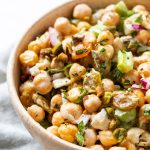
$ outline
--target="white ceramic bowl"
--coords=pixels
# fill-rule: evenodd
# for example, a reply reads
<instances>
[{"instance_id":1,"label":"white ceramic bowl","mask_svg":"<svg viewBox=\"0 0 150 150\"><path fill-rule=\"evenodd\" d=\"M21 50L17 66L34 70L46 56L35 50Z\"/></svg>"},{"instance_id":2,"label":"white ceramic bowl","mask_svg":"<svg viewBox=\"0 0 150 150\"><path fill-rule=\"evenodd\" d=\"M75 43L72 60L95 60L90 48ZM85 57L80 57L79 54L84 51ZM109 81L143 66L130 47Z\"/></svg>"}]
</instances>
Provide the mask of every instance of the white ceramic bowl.
<instances>
[{"instance_id":1,"label":"white ceramic bowl","mask_svg":"<svg viewBox=\"0 0 150 150\"><path fill-rule=\"evenodd\" d=\"M90 6L95 9L97 8L101 8L105 7L110 4L116 3L119 1L117 0L74 0L60 6L55 9L52 10L36 22L34 24L25 34L20 40L11 55L8 68L7 77L10 95L11 97L13 106L17 113L20 118L32 136L47 150L60 150L58 149L65 150L82 150L86 149L74 144L72 144L61 139L55 136L48 134L44 128L42 127L36 122L31 118L22 105L20 101L18 93L19 79L20 67L19 63L18 58L21 52L27 48L27 44L32 40L38 35L42 33L46 30L47 30L49 26L53 26L53 24L57 17L62 16L70 17L72 13L72 11L75 5L79 3L86 3ZM124 0L128 7L133 7L134 5L141 4L145 5L148 8L150 8L150 4L149 0Z\"/></svg>"}]
</instances>

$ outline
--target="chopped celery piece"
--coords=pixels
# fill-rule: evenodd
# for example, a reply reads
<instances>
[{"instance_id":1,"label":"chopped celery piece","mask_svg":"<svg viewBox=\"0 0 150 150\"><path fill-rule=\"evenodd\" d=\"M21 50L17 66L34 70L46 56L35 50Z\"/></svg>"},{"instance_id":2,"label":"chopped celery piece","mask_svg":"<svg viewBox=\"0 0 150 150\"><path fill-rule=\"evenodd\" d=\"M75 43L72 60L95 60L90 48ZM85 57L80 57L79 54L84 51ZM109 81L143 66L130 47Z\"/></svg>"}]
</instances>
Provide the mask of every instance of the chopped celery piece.
<instances>
[{"instance_id":1,"label":"chopped celery piece","mask_svg":"<svg viewBox=\"0 0 150 150\"><path fill-rule=\"evenodd\" d=\"M120 121L125 122L127 123L132 121L135 120L136 116L136 109L128 110L129 111L124 111L117 109L115 111L115 115Z\"/></svg>"},{"instance_id":2,"label":"chopped celery piece","mask_svg":"<svg viewBox=\"0 0 150 150\"><path fill-rule=\"evenodd\" d=\"M121 52L121 49L118 53L118 62L117 66L118 70L122 72L122 73L126 73L132 70L133 68L133 57L132 52L127 52L123 50Z\"/></svg>"},{"instance_id":3,"label":"chopped celery piece","mask_svg":"<svg viewBox=\"0 0 150 150\"><path fill-rule=\"evenodd\" d=\"M129 16L128 15L128 9L126 5L123 1L120 1L120 2L116 4L115 9L118 14L123 17Z\"/></svg>"}]
</instances>

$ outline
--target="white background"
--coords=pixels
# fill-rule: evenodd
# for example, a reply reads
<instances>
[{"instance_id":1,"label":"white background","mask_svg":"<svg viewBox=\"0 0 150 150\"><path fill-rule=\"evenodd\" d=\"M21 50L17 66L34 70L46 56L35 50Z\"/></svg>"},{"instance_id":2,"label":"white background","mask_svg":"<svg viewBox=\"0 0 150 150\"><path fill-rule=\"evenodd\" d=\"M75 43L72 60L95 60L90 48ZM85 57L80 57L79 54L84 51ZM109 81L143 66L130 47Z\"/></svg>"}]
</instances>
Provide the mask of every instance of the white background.
<instances>
[{"instance_id":1,"label":"white background","mask_svg":"<svg viewBox=\"0 0 150 150\"><path fill-rule=\"evenodd\" d=\"M1 1L0 6L0 54L7 48L14 43L19 39L20 35L26 31L28 27L34 23L38 18L47 12L52 8L57 6L57 5L66 1L68 0L0 0Z\"/></svg>"}]
</instances>

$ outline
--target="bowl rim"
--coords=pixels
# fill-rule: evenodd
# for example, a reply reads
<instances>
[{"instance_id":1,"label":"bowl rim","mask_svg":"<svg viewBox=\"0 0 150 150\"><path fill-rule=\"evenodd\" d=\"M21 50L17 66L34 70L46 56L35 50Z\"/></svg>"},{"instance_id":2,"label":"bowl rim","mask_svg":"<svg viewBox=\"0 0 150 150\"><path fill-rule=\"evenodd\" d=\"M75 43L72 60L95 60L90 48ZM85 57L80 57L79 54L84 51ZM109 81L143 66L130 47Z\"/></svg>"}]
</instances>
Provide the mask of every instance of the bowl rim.
<instances>
[{"instance_id":1,"label":"bowl rim","mask_svg":"<svg viewBox=\"0 0 150 150\"><path fill-rule=\"evenodd\" d=\"M11 102L19 118L24 125L25 127L25 124L23 120L26 120L26 124L32 128L34 128L34 131L37 131L39 134L44 136L53 142L61 146L62 145L63 145L67 148L65 149L72 148L73 148L77 150L86 150L87 148L71 143L60 138L54 135L50 134L38 123L29 115L23 106L17 93L15 86L14 78L15 74L13 73L14 69L15 62L17 61L16 56L17 51L19 46L27 35L30 30L32 30L32 28L44 18L54 11L64 6L64 5L68 5L72 3L80 3L81 1L82 0L77 0L76 2L73 0L66 0L66 2L64 2L51 9L43 15L36 19L37 20L33 22L31 26L28 27L20 37L17 43L14 47L9 57L7 68L7 83L10 96ZM26 119L22 119L23 116ZM28 129L26 128L28 131L30 133ZM40 144L42 147L44 146Z\"/></svg>"}]
</instances>

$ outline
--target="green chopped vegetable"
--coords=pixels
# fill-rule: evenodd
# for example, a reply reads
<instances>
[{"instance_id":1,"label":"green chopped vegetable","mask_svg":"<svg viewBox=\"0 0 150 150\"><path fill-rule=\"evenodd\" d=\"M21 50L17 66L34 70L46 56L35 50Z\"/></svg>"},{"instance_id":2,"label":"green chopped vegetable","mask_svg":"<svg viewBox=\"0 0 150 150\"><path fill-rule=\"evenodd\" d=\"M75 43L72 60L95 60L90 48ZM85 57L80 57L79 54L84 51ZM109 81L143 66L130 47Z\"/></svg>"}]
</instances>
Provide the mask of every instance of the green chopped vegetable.
<instances>
[{"instance_id":1,"label":"green chopped vegetable","mask_svg":"<svg viewBox=\"0 0 150 150\"><path fill-rule=\"evenodd\" d=\"M125 80L123 83L124 86L128 86L131 85L129 80Z\"/></svg>"},{"instance_id":2,"label":"green chopped vegetable","mask_svg":"<svg viewBox=\"0 0 150 150\"><path fill-rule=\"evenodd\" d=\"M123 73L126 73L132 70L133 68L133 57L132 52L127 52L123 50L121 52L121 49L118 53L118 62L117 66L118 70L119 70Z\"/></svg>"},{"instance_id":3,"label":"green chopped vegetable","mask_svg":"<svg viewBox=\"0 0 150 150\"><path fill-rule=\"evenodd\" d=\"M126 136L127 132L126 129L122 128L118 128L113 131L113 136L117 139L118 143L122 142Z\"/></svg>"},{"instance_id":4,"label":"green chopped vegetable","mask_svg":"<svg viewBox=\"0 0 150 150\"><path fill-rule=\"evenodd\" d=\"M76 135L76 137L77 141L80 146L83 146L84 142L84 137L79 131Z\"/></svg>"},{"instance_id":5,"label":"green chopped vegetable","mask_svg":"<svg viewBox=\"0 0 150 150\"><path fill-rule=\"evenodd\" d=\"M85 130L85 126L83 121L81 121L78 125L79 132L83 135Z\"/></svg>"},{"instance_id":6,"label":"green chopped vegetable","mask_svg":"<svg viewBox=\"0 0 150 150\"><path fill-rule=\"evenodd\" d=\"M62 51L62 43L60 41L59 43L55 45L52 49L52 54L56 55Z\"/></svg>"},{"instance_id":7,"label":"green chopped vegetable","mask_svg":"<svg viewBox=\"0 0 150 150\"><path fill-rule=\"evenodd\" d=\"M81 88L80 89L80 95L77 100L76 103L81 103L83 99L84 96L87 95L87 91L85 89Z\"/></svg>"},{"instance_id":8,"label":"green chopped vegetable","mask_svg":"<svg viewBox=\"0 0 150 150\"><path fill-rule=\"evenodd\" d=\"M78 55L85 53L84 52L84 50L77 50L76 53Z\"/></svg>"},{"instance_id":9,"label":"green chopped vegetable","mask_svg":"<svg viewBox=\"0 0 150 150\"><path fill-rule=\"evenodd\" d=\"M128 13L128 17L129 17L135 14L133 10L129 10Z\"/></svg>"},{"instance_id":10,"label":"green chopped vegetable","mask_svg":"<svg viewBox=\"0 0 150 150\"><path fill-rule=\"evenodd\" d=\"M146 51L150 51L150 46L142 45L140 45L137 49L137 53L140 54Z\"/></svg>"},{"instance_id":11,"label":"green chopped vegetable","mask_svg":"<svg viewBox=\"0 0 150 150\"><path fill-rule=\"evenodd\" d=\"M141 15L139 16L138 16L135 20L136 23L140 23L141 24L143 20L142 17L142 15Z\"/></svg>"},{"instance_id":12,"label":"green chopped vegetable","mask_svg":"<svg viewBox=\"0 0 150 150\"><path fill-rule=\"evenodd\" d=\"M104 46L105 45L107 44L108 40L109 39L106 39L100 42L100 44Z\"/></svg>"},{"instance_id":13,"label":"green chopped vegetable","mask_svg":"<svg viewBox=\"0 0 150 150\"><path fill-rule=\"evenodd\" d=\"M117 118L121 121L127 123L136 119L136 109L134 109L126 111L121 110L117 109L116 108L115 113L116 118Z\"/></svg>"},{"instance_id":14,"label":"green chopped vegetable","mask_svg":"<svg viewBox=\"0 0 150 150\"><path fill-rule=\"evenodd\" d=\"M46 129L51 125L48 120L44 120L39 123L39 124L45 128Z\"/></svg>"},{"instance_id":15,"label":"green chopped vegetable","mask_svg":"<svg viewBox=\"0 0 150 150\"><path fill-rule=\"evenodd\" d=\"M76 135L77 142L78 142L80 146L83 146L84 142L84 138L85 126L83 121L81 121L78 125L78 130L79 130L77 134Z\"/></svg>"},{"instance_id":16,"label":"green chopped vegetable","mask_svg":"<svg viewBox=\"0 0 150 150\"><path fill-rule=\"evenodd\" d=\"M150 104L149 106L145 106L144 111L144 116L150 116Z\"/></svg>"},{"instance_id":17,"label":"green chopped vegetable","mask_svg":"<svg viewBox=\"0 0 150 150\"><path fill-rule=\"evenodd\" d=\"M116 4L115 9L118 14L122 17L124 17L128 16L128 9L126 5L123 1L120 1L120 2Z\"/></svg>"},{"instance_id":18,"label":"green chopped vegetable","mask_svg":"<svg viewBox=\"0 0 150 150\"><path fill-rule=\"evenodd\" d=\"M124 74L116 67L112 72L111 75L112 80L117 81L118 81L122 78Z\"/></svg>"},{"instance_id":19,"label":"green chopped vegetable","mask_svg":"<svg viewBox=\"0 0 150 150\"><path fill-rule=\"evenodd\" d=\"M104 48L103 48L99 51L103 53L107 50Z\"/></svg>"},{"instance_id":20,"label":"green chopped vegetable","mask_svg":"<svg viewBox=\"0 0 150 150\"><path fill-rule=\"evenodd\" d=\"M103 97L103 101L104 105L105 105L109 104L112 97L112 92L105 92L105 93Z\"/></svg>"}]
</instances>

